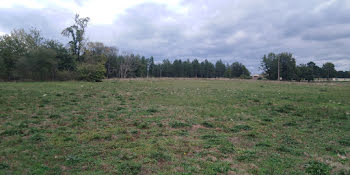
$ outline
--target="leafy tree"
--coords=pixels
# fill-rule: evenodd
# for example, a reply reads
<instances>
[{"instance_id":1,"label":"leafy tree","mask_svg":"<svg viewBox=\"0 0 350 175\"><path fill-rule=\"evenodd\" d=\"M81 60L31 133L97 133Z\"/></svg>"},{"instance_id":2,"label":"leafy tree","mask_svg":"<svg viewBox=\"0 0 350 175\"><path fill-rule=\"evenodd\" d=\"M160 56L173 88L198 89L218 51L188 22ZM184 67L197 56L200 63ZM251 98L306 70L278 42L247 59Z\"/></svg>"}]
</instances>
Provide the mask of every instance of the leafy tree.
<instances>
[{"instance_id":1,"label":"leafy tree","mask_svg":"<svg viewBox=\"0 0 350 175\"><path fill-rule=\"evenodd\" d=\"M3 74L2 78L5 79L10 80L14 78L15 78L14 71L15 73L17 63L19 59L20 58L32 51L30 50L36 49L41 46L40 45L42 40L42 38L39 31L35 29L31 29L28 33L24 29L20 29L18 30L13 30L10 35L8 35L0 36L0 57L2 57L3 71L2 75Z\"/></svg>"},{"instance_id":2,"label":"leafy tree","mask_svg":"<svg viewBox=\"0 0 350 175\"><path fill-rule=\"evenodd\" d=\"M291 53L281 53L277 55L273 53L271 53L267 55L269 56L264 55L261 62L261 68L264 72L265 75L267 79L274 80L278 79L278 62L280 62L280 76L281 76L283 80L291 80L295 78L297 69L296 68L296 62Z\"/></svg>"},{"instance_id":3,"label":"leafy tree","mask_svg":"<svg viewBox=\"0 0 350 175\"><path fill-rule=\"evenodd\" d=\"M321 76L322 71L320 67L318 67L315 63L311 61L312 62L307 63L307 67L309 67L311 69L313 78L320 78Z\"/></svg>"},{"instance_id":4,"label":"leafy tree","mask_svg":"<svg viewBox=\"0 0 350 175\"><path fill-rule=\"evenodd\" d=\"M350 71L338 71L337 74L337 78L350 78Z\"/></svg>"},{"instance_id":5,"label":"leafy tree","mask_svg":"<svg viewBox=\"0 0 350 175\"><path fill-rule=\"evenodd\" d=\"M248 71L244 65L238 62L234 62L230 67L231 71L231 76L229 77L236 78L244 76L250 76L250 72Z\"/></svg>"},{"instance_id":6,"label":"leafy tree","mask_svg":"<svg viewBox=\"0 0 350 175\"><path fill-rule=\"evenodd\" d=\"M303 79L308 80L309 82L313 80L314 80L313 72L312 71L312 67L309 66L304 64L300 64L302 65L297 66L297 73L296 71L297 78L295 78L299 81Z\"/></svg>"},{"instance_id":7,"label":"leafy tree","mask_svg":"<svg viewBox=\"0 0 350 175\"><path fill-rule=\"evenodd\" d=\"M56 53L56 58L58 65L58 70L61 71L75 71L76 69L77 64L76 61L73 56L69 54L68 50L64 47L63 48L63 44L62 44L57 41L53 40L49 40L44 43L44 47L50 49L54 50Z\"/></svg>"},{"instance_id":8,"label":"leafy tree","mask_svg":"<svg viewBox=\"0 0 350 175\"><path fill-rule=\"evenodd\" d=\"M323 73L323 77L326 78L332 78L336 77L337 71L336 72L335 67L333 63L328 62L324 64L323 63L322 69Z\"/></svg>"},{"instance_id":9,"label":"leafy tree","mask_svg":"<svg viewBox=\"0 0 350 175\"><path fill-rule=\"evenodd\" d=\"M280 61L280 74L283 80L292 80L296 75L296 62L291 53L280 53L278 56L278 57Z\"/></svg>"},{"instance_id":10,"label":"leafy tree","mask_svg":"<svg viewBox=\"0 0 350 175\"><path fill-rule=\"evenodd\" d=\"M44 80L54 80L56 76L57 70L56 52L52 49L44 48L45 47L40 47L40 48L33 50L26 56L21 57L18 62L18 74L21 78L26 79L39 80L43 81Z\"/></svg>"},{"instance_id":11,"label":"leafy tree","mask_svg":"<svg viewBox=\"0 0 350 175\"><path fill-rule=\"evenodd\" d=\"M85 37L85 31L88 23L90 19L89 17L84 18L80 18L78 14L76 14L75 19L75 23L71 26L66 28L62 31L62 35L67 37L71 37L72 39L73 40L69 42L71 53L76 56L78 61L82 61L80 55L81 57L81 51L83 50Z\"/></svg>"},{"instance_id":12,"label":"leafy tree","mask_svg":"<svg viewBox=\"0 0 350 175\"><path fill-rule=\"evenodd\" d=\"M260 68L262 69L266 78L270 80L276 80L278 76L277 71L278 73L278 59L276 54L274 53L270 53L266 56L265 54L264 57L262 59Z\"/></svg>"}]
</instances>

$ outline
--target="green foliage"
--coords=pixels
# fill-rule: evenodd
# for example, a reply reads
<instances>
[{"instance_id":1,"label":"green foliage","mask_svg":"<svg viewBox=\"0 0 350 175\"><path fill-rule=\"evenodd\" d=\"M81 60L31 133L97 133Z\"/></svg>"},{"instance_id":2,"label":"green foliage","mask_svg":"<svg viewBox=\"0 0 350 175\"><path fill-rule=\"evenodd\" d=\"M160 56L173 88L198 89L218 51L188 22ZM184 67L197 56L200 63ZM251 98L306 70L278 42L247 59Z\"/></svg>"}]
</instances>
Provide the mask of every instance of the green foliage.
<instances>
[{"instance_id":1,"label":"green foliage","mask_svg":"<svg viewBox=\"0 0 350 175\"><path fill-rule=\"evenodd\" d=\"M56 72L56 79L60 81L64 81L73 80L77 79L77 73L74 71L70 71L62 70L64 71L60 71Z\"/></svg>"},{"instance_id":2,"label":"green foliage","mask_svg":"<svg viewBox=\"0 0 350 175\"><path fill-rule=\"evenodd\" d=\"M322 74L324 78L332 78L336 77L337 71L335 69L335 65L332 63L328 62L324 64L323 63L322 70Z\"/></svg>"},{"instance_id":3,"label":"green foliage","mask_svg":"<svg viewBox=\"0 0 350 175\"><path fill-rule=\"evenodd\" d=\"M78 64L77 70L78 74L78 78L79 80L83 80L93 82L101 82L105 76L105 67L101 64L93 64L83 63L79 65Z\"/></svg>"},{"instance_id":4,"label":"green foliage","mask_svg":"<svg viewBox=\"0 0 350 175\"><path fill-rule=\"evenodd\" d=\"M278 78L278 63L279 61L280 69L280 77L284 80L290 80L295 79L297 71L296 67L296 63L295 59L291 53L281 53L279 54L271 53L267 55L269 56L264 55L261 62L261 67L267 79L273 80L277 80Z\"/></svg>"},{"instance_id":5,"label":"green foliage","mask_svg":"<svg viewBox=\"0 0 350 175\"><path fill-rule=\"evenodd\" d=\"M253 130L251 129L253 128L248 125L238 125L236 126L235 126L231 129L229 130L232 132L237 132L244 131Z\"/></svg>"},{"instance_id":6,"label":"green foliage","mask_svg":"<svg viewBox=\"0 0 350 175\"><path fill-rule=\"evenodd\" d=\"M149 157L158 161L167 161L171 160L171 157L165 153L161 151L154 151L152 152L151 152Z\"/></svg>"},{"instance_id":7,"label":"green foliage","mask_svg":"<svg viewBox=\"0 0 350 175\"><path fill-rule=\"evenodd\" d=\"M345 138L338 141L341 145L348 146L350 147L350 137L346 138Z\"/></svg>"},{"instance_id":8,"label":"green foliage","mask_svg":"<svg viewBox=\"0 0 350 175\"><path fill-rule=\"evenodd\" d=\"M324 163L317 161L312 161L310 162L305 165L305 169L306 173L310 174L311 175L330 175L330 172L332 168L328 165Z\"/></svg>"},{"instance_id":9,"label":"green foliage","mask_svg":"<svg viewBox=\"0 0 350 175\"><path fill-rule=\"evenodd\" d=\"M247 150L246 150L242 152L241 151L238 157L237 158L238 161L251 161L257 158L256 153L255 151Z\"/></svg>"},{"instance_id":10,"label":"green foliage","mask_svg":"<svg viewBox=\"0 0 350 175\"><path fill-rule=\"evenodd\" d=\"M187 127L190 125L179 121L174 121L169 124L172 128L180 128Z\"/></svg>"},{"instance_id":11,"label":"green foliage","mask_svg":"<svg viewBox=\"0 0 350 175\"><path fill-rule=\"evenodd\" d=\"M231 69L231 73L230 78L239 78L250 77L250 73L246 67L242 64L237 62L235 62L227 69Z\"/></svg>"},{"instance_id":12,"label":"green foliage","mask_svg":"<svg viewBox=\"0 0 350 175\"><path fill-rule=\"evenodd\" d=\"M203 126L209 128L214 128L215 127L214 124L213 124L210 122L206 121L202 123Z\"/></svg>"},{"instance_id":13,"label":"green foliage","mask_svg":"<svg viewBox=\"0 0 350 175\"><path fill-rule=\"evenodd\" d=\"M84 46L85 34L85 29L90 19L89 17L84 18L80 18L78 13L77 15L76 13L75 20L75 24L69 27L68 27L62 31L62 35L68 37L72 37L72 41L69 42L70 46L71 53L75 56L77 57L78 61L81 61L80 56Z\"/></svg>"},{"instance_id":14,"label":"green foliage","mask_svg":"<svg viewBox=\"0 0 350 175\"><path fill-rule=\"evenodd\" d=\"M122 163L118 165L117 174L124 175L126 174L135 175L139 174L141 171L142 165L139 163L132 161L123 161Z\"/></svg>"}]
</instances>

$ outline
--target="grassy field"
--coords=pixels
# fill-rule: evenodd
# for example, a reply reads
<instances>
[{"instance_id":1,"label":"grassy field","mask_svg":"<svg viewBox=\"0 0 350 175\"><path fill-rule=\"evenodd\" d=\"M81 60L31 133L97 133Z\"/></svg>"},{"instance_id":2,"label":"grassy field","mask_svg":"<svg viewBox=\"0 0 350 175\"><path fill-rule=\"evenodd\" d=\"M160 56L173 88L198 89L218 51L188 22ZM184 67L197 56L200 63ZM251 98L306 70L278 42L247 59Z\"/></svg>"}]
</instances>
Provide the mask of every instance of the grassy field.
<instances>
[{"instance_id":1,"label":"grassy field","mask_svg":"<svg viewBox=\"0 0 350 175\"><path fill-rule=\"evenodd\" d=\"M308 174L350 174L350 83L329 84L284 83L255 81L221 80L159 79L149 80L116 80L99 83L73 82L0 83L0 174Z\"/></svg>"}]
</instances>

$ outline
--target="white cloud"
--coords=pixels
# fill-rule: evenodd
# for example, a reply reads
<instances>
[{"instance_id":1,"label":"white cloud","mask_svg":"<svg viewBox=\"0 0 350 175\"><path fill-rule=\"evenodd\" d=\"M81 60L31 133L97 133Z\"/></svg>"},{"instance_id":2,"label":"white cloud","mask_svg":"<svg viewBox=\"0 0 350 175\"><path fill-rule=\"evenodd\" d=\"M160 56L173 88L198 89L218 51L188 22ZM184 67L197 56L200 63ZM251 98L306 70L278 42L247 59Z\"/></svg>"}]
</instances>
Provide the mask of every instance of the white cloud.
<instances>
[{"instance_id":1,"label":"white cloud","mask_svg":"<svg viewBox=\"0 0 350 175\"><path fill-rule=\"evenodd\" d=\"M322 3L316 6L313 10L314 14L315 13L319 12L327 8L337 2L337 0L329 0L327 1Z\"/></svg>"},{"instance_id":2,"label":"white cloud","mask_svg":"<svg viewBox=\"0 0 350 175\"><path fill-rule=\"evenodd\" d=\"M244 31L239 31L235 33L228 38L227 38L226 42L229 44L235 44L244 39L248 36L247 35Z\"/></svg>"}]
</instances>

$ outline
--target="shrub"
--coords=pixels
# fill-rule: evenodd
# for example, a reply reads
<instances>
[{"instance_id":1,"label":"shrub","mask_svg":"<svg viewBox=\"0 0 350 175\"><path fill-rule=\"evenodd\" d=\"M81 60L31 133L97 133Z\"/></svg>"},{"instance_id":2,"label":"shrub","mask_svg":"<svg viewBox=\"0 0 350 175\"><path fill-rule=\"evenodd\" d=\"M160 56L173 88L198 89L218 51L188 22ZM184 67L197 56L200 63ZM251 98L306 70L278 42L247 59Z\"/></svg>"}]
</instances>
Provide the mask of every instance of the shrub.
<instances>
[{"instance_id":1,"label":"shrub","mask_svg":"<svg viewBox=\"0 0 350 175\"><path fill-rule=\"evenodd\" d=\"M242 74L240 77L240 79L252 79L252 77L251 76Z\"/></svg>"},{"instance_id":2,"label":"shrub","mask_svg":"<svg viewBox=\"0 0 350 175\"><path fill-rule=\"evenodd\" d=\"M85 63L81 64L77 67L78 77L79 80L83 80L93 82L101 82L104 77L106 71L104 66L102 65L104 64L90 64Z\"/></svg>"},{"instance_id":3,"label":"shrub","mask_svg":"<svg viewBox=\"0 0 350 175\"><path fill-rule=\"evenodd\" d=\"M76 72L70 71L58 71L56 74L56 79L60 81L64 81L73 80L77 79L77 75Z\"/></svg>"}]
</instances>

